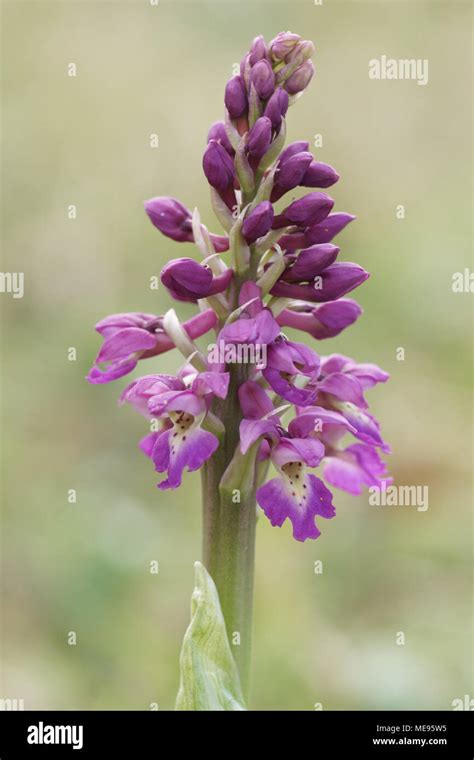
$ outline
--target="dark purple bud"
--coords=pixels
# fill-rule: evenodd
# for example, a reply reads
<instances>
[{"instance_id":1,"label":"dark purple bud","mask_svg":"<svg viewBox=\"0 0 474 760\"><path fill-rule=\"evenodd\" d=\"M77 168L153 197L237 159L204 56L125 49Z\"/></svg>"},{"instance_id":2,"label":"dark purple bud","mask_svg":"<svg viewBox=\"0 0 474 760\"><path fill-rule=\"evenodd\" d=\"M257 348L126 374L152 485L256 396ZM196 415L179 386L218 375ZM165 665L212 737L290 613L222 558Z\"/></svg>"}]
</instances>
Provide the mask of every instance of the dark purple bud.
<instances>
[{"instance_id":1,"label":"dark purple bud","mask_svg":"<svg viewBox=\"0 0 474 760\"><path fill-rule=\"evenodd\" d=\"M265 100L269 98L273 94L275 86L275 77L271 65L266 59L262 59L253 66L251 73L251 80L259 97Z\"/></svg>"},{"instance_id":2,"label":"dark purple bud","mask_svg":"<svg viewBox=\"0 0 474 760\"><path fill-rule=\"evenodd\" d=\"M267 234L271 228L274 215L273 205L268 201L262 201L255 208L245 219L242 226L242 233L248 243L252 243L259 238Z\"/></svg>"},{"instance_id":3,"label":"dark purple bud","mask_svg":"<svg viewBox=\"0 0 474 760\"><path fill-rule=\"evenodd\" d=\"M317 276L313 284L295 284L278 281L270 291L272 295L311 302L322 302L333 301L343 296L357 287L371 276L359 265L349 262L335 262Z\"/></svg>"},{"instance_id":4,"label":"dark purple bud","mask_svg":"<svg viewBox=\"0 0 474 760\"><path fill-rule=\"evenodd\" d=\"M189 258L173 259L165 265L161 272L161 280L172 296L177 300L191 302L195 302L200 299L223 291L228 287L233 275L233 269L228 269L222 274L214 276L209 267Z\"/></svg>"},{"instance_id":5,"label":"dark purple bud","mask_svg":"<svg viewBox=\"0 0 474 760\"><path fill-rule=\"evenodd\" d=\"M285 116L288 108L289 98L288 93L280 87L278 87L269 100L265 109L264 115L271 120L274 129L278 129L281 123L281 119Z\"/></svg>"},{"instance_id":6,"label":"dark purple bud","mask_svg":"<svg viewBox=\"0 0 474 760\"><path fill-rule=\"evenodd\" d=\"M274 202L286 192L294 188L299 185L306 171L313 159L312 153L306 152L301 152L292 156L280 164L276 175L276 179L274 188L272 192L271 200Z\"/></svg>"},{"instance_id":7,"label":"dark purple bud","mask_svg":"<svg viewBox=\"0 0 474 760\"><path fill-rule=\"evenodd\" d=\"M308 85L314 74L314 66L311 60L307 60L300 66L296 70L286 81L284 86L287 92L291 95L296 94L304 90Z\"/></svg>"},{"instance_id":8,"label":"dark purple bud","mask_svg":"<svg viewBox=\"0 0 474 760\"><path fill-rule=\"evenodd\" d=\"M303 152L308 152L309 147L309 143L306 141L296 141L289 144L280 154L278 158L280 166L285 163L288 159L297 154Z\"/></svg>"},{"instance_id":9,"label":"dark purple bud","mask_svg":"<svg viewBox=\"0 0 474 760\"><path fill-rule=\"evenodd\" d=\"M357 217L344 212L336 212L327 216L321 223L309 227L304 233L305 241L305 245L310 245L318 243L324 243L329 242L352 221Z\"/></svg>"},{"instance_id":10,"label":"dark purple bud","mask_svg":"<svg viewBox=\"0 0 474 760\"><path fill-rule=\"evenodd\" d=\"M290 224L294 224L303 227L310 226L324 220L332 209L335 201L325 193L313 192L293 202L279 215L275 217L272 227L276 229Z\"/></svg>"},{"instance_id":11,"label":"dark purple bud","mask_svg":"<svg viewBox=\"0 0 474 760\"><path fill-rule=\"evenodd\" d=\"M240 117L247 109L247 98L245 84L243 78L238 75L228 81L225 90L225 104L231 118L236 119Z\"/></svg>"},{"instance_id":12,"label":"dark purple bud","mask_svg":"<svg viewBox=\"0 0 474 760\"><path fill-rule=\"evenodd\" d=\"M287 234L281 237L278 242L281 248L284 250L292 252L298 249L302 249L308 245L305 236L304 231L299 231Z\"/></svg>"},{"instance_id":13,"label":"dark purple bud","mask_svg":"<svg viewBox=\"0 0 474 760\"><path fill-rule=\"evenodd\" d=\"M309 166L300 184L305 187L311 187L328 188L337 182L340 177L334 168L325 163L313 161Z\"/></svg>"},{"instance_id":14,"label":"dark purple bud","mask_svg":"<svg viewBox=\"0 0 474 760\"><path fill-rule=\"evenodd\" d=\"M250 155L258 159L260 159L266 152L270 145L272 137L272 123L267 117L263 116L263 117L258 118L248 134L247 147Z\"/></svg>"},{"instance_id":15,"label":"dark purple bud","mask_svg":"<svg viewBox=\"0 0 474 760\"><path fill-rule=\"evenodd\" d=\"M234 156L235 152L232 146L228 137L224 122L222 121L217 121L210 127L207 138L207 142L214 140L221 143L221 144L229 154L232 158Z\"/></svg>"},{"instance_id":16,"label":"dark purple bud","mask_svg":"<svg viewBox=\"0 0 474 760\"><path fill-rule=\"evenodd\" d=\"M280 61L285 60L286 57L301 40L300 35L289 32L281 32L269 43L269 50L272 58L276 61Z\"/></svg>"},{"instance_id":17,"label":"dark purple bud","mask_svg":"<svg viewBox=\"0 0 474 760\"><path fill-rule=\"evenodd\" d=\"M214 187L218 190L225 190L233 183L235 174L234 163L225 149L220 143L215 140L211 140L208 144L203 157L203 169L210 185Z\"/></svg>"},{"instance_id":18,"label":"dark purple bud","mask_svg":"<svg viewBox=\"0 0 474 760\"><path fill-rule=\"evenodd\" d=\"M262 35L256 37L253 41L250 49L249 58L250 64L252 67L260 60L266 58L267 54L267 50L264 38Z\"/></svg>"},{"instance_id":19,"label":"dark purple bud","mask_svg":"<svg viewBox=\"0 0 474 760\"><path fill-rule=\"evenodd\" d=\"M335 261L340 250L338 247L329 243L327 244L315 245L309 248L302 250L299 255L294 257L294 262L283 274L281 279L288 282L307 282L312 280Z\"/></svg>"},{"instance_id":20,"label":"dark purple bud","mask_svg":"<svg viewBox=\"0 0 474 760\"><path fill-rule=\"evenodd\" d=\"M278 315L277 320L280 326L298 329L308 333L313 337L320 340L337 336L347 327L354 323L362 313L361 307L352 299L341 299L314 306L307 304L296 310L290 309L285 309Z\"/></svg>"},{"instance_id":21,"label":"dark purple bud","mask_svg":"<svg viewBox=\"0 0 474 760\"><path fill-rule=\"evenodd\" d=\"M193 242L194 239L192 231L192 219L190 211L177 200L170 197L156 197L149 200L144 203L145 210L153 225L157 228L166 236L178 242Z\"/></svg>"}]
</instances>

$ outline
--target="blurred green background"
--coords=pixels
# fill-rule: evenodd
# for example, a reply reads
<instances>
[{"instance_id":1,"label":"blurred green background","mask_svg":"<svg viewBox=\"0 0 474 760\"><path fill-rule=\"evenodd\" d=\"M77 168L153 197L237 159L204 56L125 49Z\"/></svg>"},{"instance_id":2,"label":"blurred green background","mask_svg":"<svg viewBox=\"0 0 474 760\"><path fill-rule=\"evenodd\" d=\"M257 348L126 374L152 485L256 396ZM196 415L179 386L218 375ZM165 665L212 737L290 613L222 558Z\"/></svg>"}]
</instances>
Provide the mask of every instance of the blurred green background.
<instances>
[{"instance_id":1,"label":"blurred green background","mask_svg":"<svg viewBox=\"0 0 474 760\"><path fill-rule=\"evenodd\" d=\"M200 162L208 126L223 115L223 86L255 35L291 29L316 42L316 74L307 94L289 111L289 140L324 138L315 156L336 166L343 179L332 190L337 210L353 211L359 219L340 235L341 259L357 261L373 274L356 295L366 312L356 325L318 348L381 364L393 377L368 397L394 450L389 465L397 485L429 485L429 510L369 507L367 494L357 499L337 491L337 519L321 523L322 535L317 542L295 543L287 524L279 531L262 518L258 525L252 709L312 709L318 701L327 709L450 709L452 700L472 693L471 350L471 295L452 293L451 275L469 265L471 150L470 4L447 2L263 2L173 2L3 1L3 270L25 272L25 296L20 301L2 294L3 324L3 608L2 697L23 698L27 709L147 709L153 701L162 709L173 708L179 678L178 659L193 586L193 562L201 556L199 474L188 475L180 491L160 493L152 467L136 446L148 425L131 408L117 408L116 399L128 380L92 387L83 379L101 342L92 326L106 314L125 311L164 312L171 304L165 291L150 291L149 281L169 258L193 254L193 249L162 238L145 217L141 201L154 195L174 195L188 206L198 205L205 223L218 232ZM429 58L429 82L368 80L368 59L381 56ZM181 359L171 352L135 372L174 371ZM67 219L68 205L77 205L77 219ZM396 205L405 205L406 219L396 219ZM77 489L77 504L68 503L68 489ZM159 575L148 572L151 560L159 560ZM77 78L66 76L70 62L77 64ZM150 148L150 134L159 134L159 148ZM68 646L68 631L77 633L77 646ZM323 560L323 575L314 574L315 560ZM68 361L68 347L77 349L77 362ZM396 348L405 347L405 361L396 361ZM405 632L405 646L395 644L398 631Z\"/></svg>"}]
</instances>

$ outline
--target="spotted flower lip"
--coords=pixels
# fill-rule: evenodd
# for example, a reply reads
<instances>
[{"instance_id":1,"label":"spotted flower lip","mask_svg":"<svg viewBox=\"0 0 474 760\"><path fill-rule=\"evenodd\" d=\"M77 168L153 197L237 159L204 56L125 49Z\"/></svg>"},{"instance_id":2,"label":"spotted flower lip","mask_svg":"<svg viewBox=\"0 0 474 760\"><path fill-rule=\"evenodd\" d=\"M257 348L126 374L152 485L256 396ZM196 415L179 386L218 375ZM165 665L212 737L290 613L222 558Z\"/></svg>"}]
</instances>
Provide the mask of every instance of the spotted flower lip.
<instances>
[{"instance_id":1,"label":"spotted flower lip","mask_svg":"<svg viewBox=\"0 0 474 760\"><path fill-rule=\"evenodd\" d=\"M335 516L335 509L332 503L332 495L321 480L312 474L306 474L306 466L316 467L324 455L324 447L320 442L313 439L294 439L284 438L272 450L271 457L279 472L280 476L269 481L257 490L257 501L273 526L281 527L287 518L293 525L293 535L296 540L303 541L309 538L317 538L321 532L315 523L315 517L319 516L329 519Z\"/></svg>"},{"instance_id":2,"label":"spotted flower lip","mask_svg":"<svg viewBox=\"0 0 474 760\"><path fill-rule=\"evenodd\" d=\"M166 417L169 425L159 432L150 434L140 444L142 449L153 461L157 472L167 472L167 478L158 484L159 489L177 488L181 483L183 470L193 471L200 468L214 452L219 444L217 437L201 427L207 413L209 397L215 396L225 398L228 390L229 374L209 371L197 374L186 381L165 375L149 376L132 383L122 395L122 401L131 403L142 413L146 412L152 417Z\"/></svg>"},{"instance_id":3,"label":"spotted flower lip","mask_svg":"<svg viewBox=\"0 0 474 760\"><path fill-rule=\"evenodd\" d=\"M119 378L131 372L136 366L139 359L143 359L158 355L174 348L174 343L164 330L163 323L163 317L137 312L111 315L98 323L95 328L104 338L104 342L87 377L88 381L93 384L103 384ZM183 328L189 337L193 339L205 334L217 324L217 316L213 309L207 309L193 317L183 324ZM96 365L107 364L106 368L102 370Z\"/></svg>"},{"instance_id":4,"label":"spotted flower lip","mask_svg":"<svg viewBox=\"0 0 474 760\"><path fill-rule=\"evenodd\" d=\"M232 269L226 269L222 274L215 276L208 267L190 258L180 258L169 261L161 271L161 281L176 300L196 303L200 299L225 291L228 287L234 274Z\"/></svg>"}]
</instances>

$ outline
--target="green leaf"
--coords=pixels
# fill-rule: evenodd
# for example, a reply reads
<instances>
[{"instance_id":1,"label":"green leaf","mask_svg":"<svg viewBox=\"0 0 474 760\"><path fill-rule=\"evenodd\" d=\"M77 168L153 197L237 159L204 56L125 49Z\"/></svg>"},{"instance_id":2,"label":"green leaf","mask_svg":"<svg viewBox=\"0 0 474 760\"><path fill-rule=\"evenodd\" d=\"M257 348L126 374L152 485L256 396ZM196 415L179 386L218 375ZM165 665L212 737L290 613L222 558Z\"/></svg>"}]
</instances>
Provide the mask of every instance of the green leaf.
<instances>
[{"instance_id":1,"label":"green leaf","mask_svg":"<svg viewBox=\"0 0 474 760\"><path fill-rule=\"evenodd\" d=\"M231 651L216 587L210 575L200 562L195 562L195 587L191 601L191 622L185 634L180 658L181 674L180 686L176 702L176 710L209 711L239 711L246 710L243 699L237 667Z\"/></svg>"}]
</instances>

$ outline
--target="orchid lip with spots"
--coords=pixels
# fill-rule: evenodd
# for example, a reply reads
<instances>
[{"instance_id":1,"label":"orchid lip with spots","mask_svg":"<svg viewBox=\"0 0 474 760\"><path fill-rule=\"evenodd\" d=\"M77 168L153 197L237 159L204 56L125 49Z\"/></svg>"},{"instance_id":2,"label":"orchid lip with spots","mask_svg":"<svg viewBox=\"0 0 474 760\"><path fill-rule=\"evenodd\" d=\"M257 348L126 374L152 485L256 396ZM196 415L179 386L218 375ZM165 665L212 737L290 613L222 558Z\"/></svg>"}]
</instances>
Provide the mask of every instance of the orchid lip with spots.
<instances>
[{"instance_id":1,"label":"orchid lip with spots","mask_svg":"<svg viewBox=\"0 0 474 760\"><path fill-rule=\"evenodd\" d=\"M339 354L322 353L319 342L337 336L360 318L363 310L350 295L370 277L361 265L342 259L341 247L332 242L356 217L334 209L335 201L326 191L341 179L336 168L315 160L306 141L296 141L284 147L288 112L306 90L314 74L312 43L291 32L282 32L268 44L258 35L241 61L240 72L225 85L223 121L214 121L209 130L202 163L217 221L212 233L201 221L199 213L173 197L159 196L145 201L145 210L153 226L175 243L188 244L185 256L172 258L162 269L161 280L174 302L195 304L196 314L183 322L172 307L166 314L120 313L104 318L95 326L104 341L87 379L96 385L120 379L144 363L148 373L131 381L119 398L155 424L139 445L157 473L159 490L177 489L188 472L201 470L203 485L203 562L216 586L228 635L238 630L242 643L234 652L243 693L248 694L256 517L256 504L273 527L288 526L297 541L315 540L327 531L329 541L344 527L336 522L336 488L357 496L364 489L385 489L392 483L381 455L390 451L382 436L379 423L369 411L365 392L389 378L379 367ZM159 355L176 348L182 362L175 375L162 374ZM163 493L156 508L166 509L166 497ZM301 340L286 334L285 330L299 331ZM218 351L200 348L199 339Z\"/></svg>"}]
</instances>

